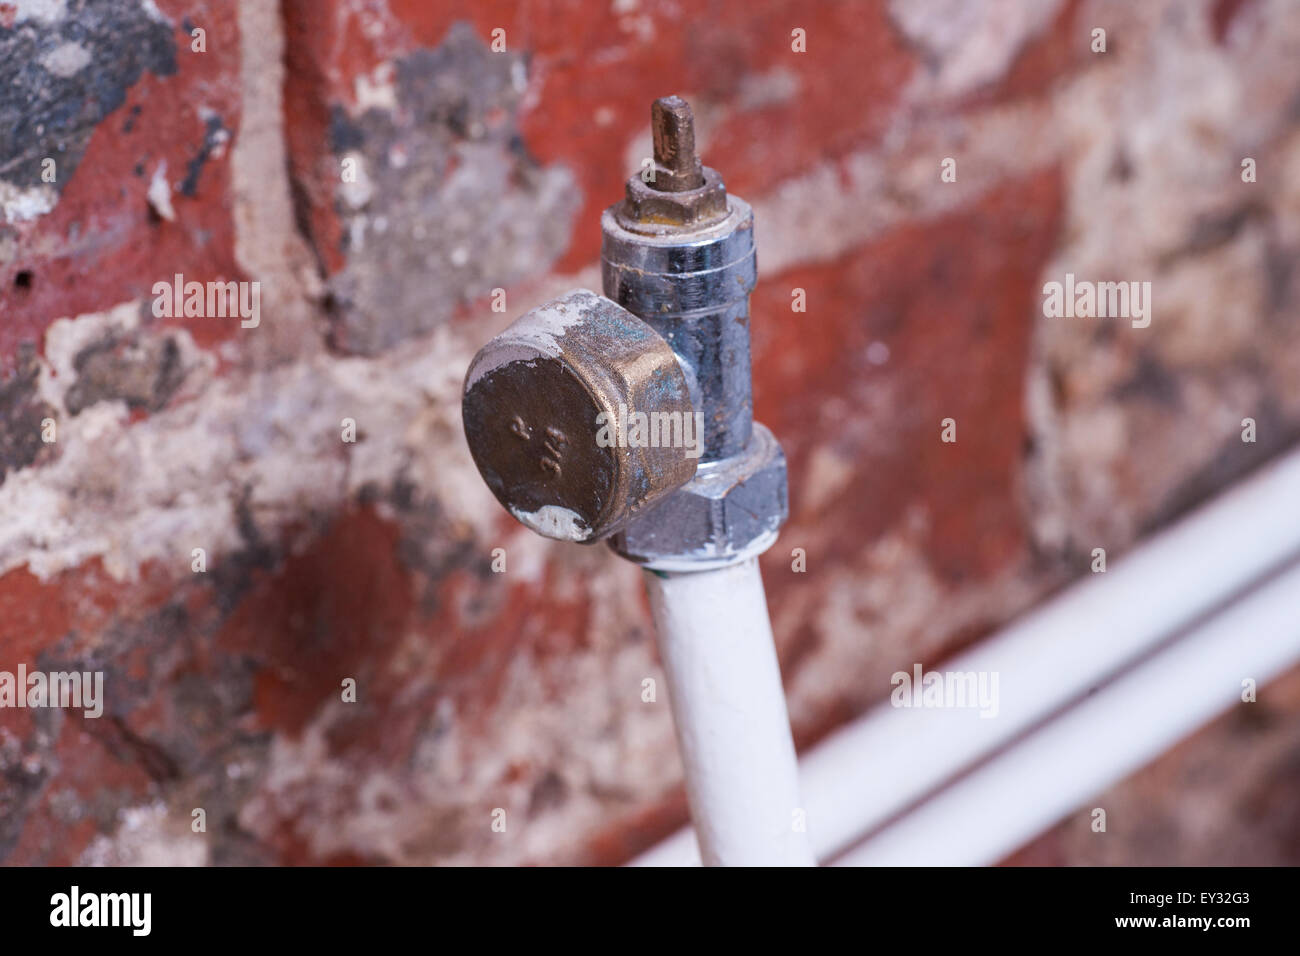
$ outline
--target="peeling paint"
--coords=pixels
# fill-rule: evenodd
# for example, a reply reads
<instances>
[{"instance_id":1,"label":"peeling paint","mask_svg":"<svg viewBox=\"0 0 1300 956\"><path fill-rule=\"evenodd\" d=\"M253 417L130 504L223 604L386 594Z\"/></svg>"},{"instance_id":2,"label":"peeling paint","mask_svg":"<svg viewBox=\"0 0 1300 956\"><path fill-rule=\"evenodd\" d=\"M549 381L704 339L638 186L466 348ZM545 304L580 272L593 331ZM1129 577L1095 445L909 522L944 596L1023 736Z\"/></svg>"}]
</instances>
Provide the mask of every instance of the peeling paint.
<instances>
[{"instance_id":1,"label":"peeling paint","mask_svg":"<svg viewBox=\"0 0 1300 956\"><path fill-rule=\"evenodd\" d=\"M575 512L561 506L547 505L533 512L525 512L515 508L510 509L515 518L534 531L547 538L578 542L587 540L591 535L591 530L583 519Z\"/></svg>"},{"instance_id":2,"label":"peeling paint","mask_svg":"<svg viewBox=\"0 0 1300 956\"><path fill-rule=\"evenodd\" d=\"M451 519L486 532L495 508L460 438L459 405L461 371L469 361L468 347L447 331L382 363L320 355L311 361L246 376L213 377L214 359L196 351L183 331L170 333L180 367L189 369L182 385L166 385L170 405L132 425L127 409L132 400L156 408L159 371L147 357L167 354L146 350L135 365L145 377L136 385L100 368L93 383L82 379L96 343L115 340L135 330L140 303L124 303L114 311L55 322L47 336L40 392L59 421L59 458L37 472L14 471L0 488L0 512L13 517L0 525L0 573L25 565L42 580L98 556L112 576L131 581L146 561L188 568L190 549L201 546L215 556L242 546L236 511L245 494L254 519L275 528L306 509L329 513L373 483L386 488L400 474L446 504ZM361 423L406 421L406 429L370 428L355 452L341 440L340 421L346 416ZM423 450L447 448L435 463ZM34 449L17 460L30 462Z\"/></svg>"}]
</instances>

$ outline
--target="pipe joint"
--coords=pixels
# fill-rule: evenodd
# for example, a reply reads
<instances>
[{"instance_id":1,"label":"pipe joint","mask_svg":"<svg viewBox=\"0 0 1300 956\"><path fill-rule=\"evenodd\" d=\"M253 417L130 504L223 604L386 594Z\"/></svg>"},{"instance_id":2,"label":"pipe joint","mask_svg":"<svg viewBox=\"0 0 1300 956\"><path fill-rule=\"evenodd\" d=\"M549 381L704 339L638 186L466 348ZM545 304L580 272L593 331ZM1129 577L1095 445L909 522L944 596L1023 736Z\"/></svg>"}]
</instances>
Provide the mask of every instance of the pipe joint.
<instances>
[{"instance_id":1,"label":"pipe joint","mask_svg":"<svg viewBox=\"0 0 1300 956\"><path fill-rule=\"evenodd\" d=\"M626 197L602 216L602 296L580 289L527 313L479 351L467 375L463 403L465 430L475 462L492 491L514 516L541 535L588 543L608 537L619 555L655 570L702 570L741 562L768 548L788 513L786 460L779 444L767 429L753 422L749 298L757 279L752 208L740 198L727 195L720 177L696 157L690 104L670 96L652 107L656 176L651 184L633 176Z\"/></svg>"}]
</instances>

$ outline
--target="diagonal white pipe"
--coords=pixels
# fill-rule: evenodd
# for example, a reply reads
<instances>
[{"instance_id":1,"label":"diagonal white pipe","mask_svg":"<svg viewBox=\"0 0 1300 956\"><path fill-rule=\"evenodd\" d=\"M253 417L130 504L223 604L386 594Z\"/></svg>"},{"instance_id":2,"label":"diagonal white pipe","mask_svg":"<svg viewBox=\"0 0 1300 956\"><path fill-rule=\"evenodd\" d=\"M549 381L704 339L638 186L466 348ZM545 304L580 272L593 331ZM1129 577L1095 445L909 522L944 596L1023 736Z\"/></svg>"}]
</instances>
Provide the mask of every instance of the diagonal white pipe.
<instances>
[{"instance_id":1,"label":"diagonal white pipe","mask_svg":"<svg viewBox=\"0 0 1300 956\"><path fill-rule=\"evenodd\" d=\"M1171 528L1154 536L1103 574L1094 575L1026 615L998 635L942 665L944 671L998 673L1000 696L998 717L984 720L975 710L894 708L886 701L826 740L800 761L800 777L814 852L822 861L841 852L943 784L1105 682L1174 635L1300 554L1300 452L1293 452L1267 466ZM633 861L634 865L689 865L697 861L689 831L683 831ZM899 670L910 670L913 662L899 661Z\"/></svg>"},{"instance_id":2,"label":"diagonal white pipe","mask_svg":"<svg viewBox=\"0 0 1300 956\"><path fill-rule=\"evenodd\" d=\"M1018 744L976 769L836 861L836 865L924 865L957 866L994 864L1116 782L1152 760L1207 721L1233 706L1257 706L1243 701L1243 679L1253 679L1259 688L1300 658L1300 568L1298 564Z\"/></svg>"}]
</instances>

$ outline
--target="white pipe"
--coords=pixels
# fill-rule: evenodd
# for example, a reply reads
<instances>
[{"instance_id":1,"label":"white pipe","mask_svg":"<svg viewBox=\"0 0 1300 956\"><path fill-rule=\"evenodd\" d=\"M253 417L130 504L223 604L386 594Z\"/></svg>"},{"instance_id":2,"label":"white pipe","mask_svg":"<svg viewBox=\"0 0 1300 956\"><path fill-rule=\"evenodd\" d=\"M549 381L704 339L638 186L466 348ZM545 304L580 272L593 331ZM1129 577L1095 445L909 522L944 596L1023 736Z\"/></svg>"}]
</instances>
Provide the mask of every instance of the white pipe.
<instances>
[{"instance_id":1,"label":"white pipe","mask_svg":"<svg viewBox=\"0 0 1300 956\"><path fill-rule=\"evenodd\" d=\"M1300 568L1300 563L1029 737L962 778L837 861L837 865L912 865L957 866L994 864L1120 780L1229 707L1262 706L1242 701L1243 679L1254 679L1259 689L1300 657Z\"/></svg>"},{"instance_id":2,"label":"white pipe","mask_svg":"<svg viewBox=\"0 0 1300 956\"><path fill-rule=\"evenodd\" d=\"M717 570L681 573L646 570L644 574L657 632L658 649L666 674L691 811L703 860L709 865L815 865L798 794L797 764L761 577L755 557Z\"/></svg>"},{"instance_id":3,"label":"white pipe","mask_svg":"<svg viewBox=\"0 0 1300 956\"><path fill-rule=\"evenodd\" d=\"M996 636L942 665L941 670L999 674L999 714L986 720L972 710L895 708L886 701L827 739L802 759L800 775L815 854L822 861L845 849L948 780L1110 678L1165 639L1300 553L1300 509L1294 505L1300 489L1300 452L1294 452L1255 473L1188 518L1148 540L1128 556L1029 613ZM683 830L633 861L634 865L689 865L697 861L689 832ZM899 670L909 671L914 662L898 661ZM879 688L884 698L892 688Z\"/></svg>"}]
</instances>

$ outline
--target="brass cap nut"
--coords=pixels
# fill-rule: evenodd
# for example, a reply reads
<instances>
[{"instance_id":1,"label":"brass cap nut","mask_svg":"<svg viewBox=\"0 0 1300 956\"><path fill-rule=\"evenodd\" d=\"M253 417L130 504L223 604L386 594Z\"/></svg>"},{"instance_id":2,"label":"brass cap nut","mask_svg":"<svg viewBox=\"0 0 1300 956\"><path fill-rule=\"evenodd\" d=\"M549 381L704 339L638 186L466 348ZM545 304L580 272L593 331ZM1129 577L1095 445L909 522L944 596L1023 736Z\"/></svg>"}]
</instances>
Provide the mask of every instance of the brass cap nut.
<instances>
[{"instance_id":1,"label":"brass cap nut","mask_svg":"<svg viewBox=\"0 0 1300 956\"><path fill-rule=\"evenodd\" d=\"M588 290L575 290L524 315L481 349L468 368L463 394L463 424L473 459L491 491L513 516L539 534L560 540L592 542L608 536L693 477L704 444L689 379L666 341L643 321L611 301Z\"/></svg>"}]
</instances>

